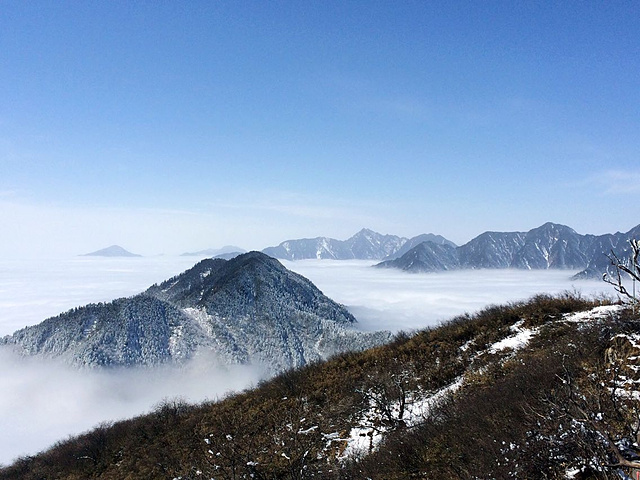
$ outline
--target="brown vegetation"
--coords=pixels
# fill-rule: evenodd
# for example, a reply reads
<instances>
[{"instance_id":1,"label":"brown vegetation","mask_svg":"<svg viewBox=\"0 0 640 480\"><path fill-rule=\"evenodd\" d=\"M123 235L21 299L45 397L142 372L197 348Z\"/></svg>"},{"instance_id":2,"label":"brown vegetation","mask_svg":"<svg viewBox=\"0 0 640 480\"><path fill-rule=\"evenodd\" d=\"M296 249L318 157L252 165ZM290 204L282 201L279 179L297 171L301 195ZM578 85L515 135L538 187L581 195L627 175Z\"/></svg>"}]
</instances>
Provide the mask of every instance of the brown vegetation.
<instances>
[{"instance_id":1,"label":"brown vegetation","mask_svg":"<svg viewBox=\"0 0 640 480\"><path fill-rule=\"evenodd\" d=\"M561 478L569 468L580 469L584 478L611 478L624 458L622 444L635 442L639 421L633 403L609 393L619 371L606 360L611 341L617 332L635 332L640 330L634 318L611 319L590 325L563 322L563 314L590 308L594 303L570 294L558 297L540 296L528 302L487 308L475 315L462 315L443 325L411 335L401 334L390 344L358 353L341 354L329 361L285 372L249 391L238 393L221 401L194 406L168 400L148 415L104 426L63 442L37 456L25 458L0 471L0 479L126 479L159 478L205 479L404 478ZM406 413L419 394L426 397L462 378L466 381L453 395L445 396L419 421L408 422ZM487 347L512 334L511 327L517 323L538 331L525 350L490 352ZM383 441L360 456L343 457L349 434L356 425L371 436L384 431Z\"/></svg>"}]
</instances>

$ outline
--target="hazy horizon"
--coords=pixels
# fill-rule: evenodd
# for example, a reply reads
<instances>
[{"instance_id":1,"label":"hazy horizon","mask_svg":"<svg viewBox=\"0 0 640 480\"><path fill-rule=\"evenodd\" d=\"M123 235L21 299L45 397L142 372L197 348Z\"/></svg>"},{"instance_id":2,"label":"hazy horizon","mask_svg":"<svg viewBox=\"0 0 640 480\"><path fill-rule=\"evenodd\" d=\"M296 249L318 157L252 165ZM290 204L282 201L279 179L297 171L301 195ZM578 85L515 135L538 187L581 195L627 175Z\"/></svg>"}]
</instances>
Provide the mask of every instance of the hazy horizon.
<instances>
[{"instance_id":1,"label":"hazy horizon","mask_svg":"<svg viewBox=\"0 0 640 480\"><path fill-rule=\"evenodd\" d=\"M169 253L163 252L153 252L149 253L149 249L143 247L144 255L121 244L101 244L97 243L93 250L76 253L66 253L42 251L30 252L26 255L18 255L14 252L0 252L0 261L10 262L17 257L28 257L35 261L49 260L56 261L67 260L74 258L91 256L109 258L109 255L94 254L111 247L117 246L137 256L146 258L171 257L183 256L192 258L206 258L209 250L217 250L232 246L228 243L212 244L207 247L175 250ZM253 241L254 248L246 248L240 244L235 247L245 251L261 251L269 247L275 247L286 241L304 239L309 239L321 237L330 238L341 241L347 240L363 229L373 230L364 225L346 236L336 238L326 235L311 236L303 234L299 237L282 238L274 243L259 245ZM464 245L484 233L496 230L483 230L478 232L471 237L459 243L453 242L460 246ZM619 229L601 233L602 235L628 232L640 224L633 224L627 229ZM544 222L527 230L518 230L506 231L503 233L516 232L526 232L539 227L548 222ZM433 231L424 231L413 236L428 234L441 235ZM390 235L403 236L393 232L378 232L382 235ZM576 232L581 235L599 235L592 232ZM117 255L110 258L124 258ZM571 225L566 226L573 229ZM452 239L445 237L448 241ZM408 239L413 237L403 237Z\"/></svg>"}]
</instances>

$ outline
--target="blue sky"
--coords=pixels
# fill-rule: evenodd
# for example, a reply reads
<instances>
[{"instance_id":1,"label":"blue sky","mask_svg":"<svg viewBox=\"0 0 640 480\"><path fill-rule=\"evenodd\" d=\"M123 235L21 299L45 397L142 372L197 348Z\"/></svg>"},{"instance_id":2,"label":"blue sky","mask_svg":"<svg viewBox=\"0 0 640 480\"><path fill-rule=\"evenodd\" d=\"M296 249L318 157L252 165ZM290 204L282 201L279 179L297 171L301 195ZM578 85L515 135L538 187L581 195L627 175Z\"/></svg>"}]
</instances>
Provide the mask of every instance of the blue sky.
<instances>
[{"instance_id":1,"label":"blue sky","mask_svg":"<svg viewBox=\"0 0 640 480\"><path fill-rule=\"evenodd\" d=\"M290 238L328 236L344 239L363 227L406 236L433 231L461 244L487 230L526 231L548 221L567 224L581 233L624 232L640 222L640 2L241 2L43 2L0 1L0 253L5 254L78 254L116 243L143 254L176 253L232 243L247 248L262 248Z\"/></svg>"}]
</instances>

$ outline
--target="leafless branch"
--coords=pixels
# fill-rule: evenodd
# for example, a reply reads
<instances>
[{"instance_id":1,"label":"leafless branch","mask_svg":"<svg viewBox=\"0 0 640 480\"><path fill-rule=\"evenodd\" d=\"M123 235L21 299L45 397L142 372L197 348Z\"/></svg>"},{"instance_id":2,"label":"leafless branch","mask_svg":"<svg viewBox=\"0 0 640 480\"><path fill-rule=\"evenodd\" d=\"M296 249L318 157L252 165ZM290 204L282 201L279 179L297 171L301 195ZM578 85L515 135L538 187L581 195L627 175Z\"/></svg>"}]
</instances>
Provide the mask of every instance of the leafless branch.
<instances>
[{"instance_id":1,"label":"leafless branch","mask_svg":"<svg viewBox=\"0 0 640 480\"><path fill-rule=\"evenodd\" d=\"M630 239L631 253L630 257L626 260L622 259L612 250L608 257L613 269L604 273L602 279L607 283L613 286L616 291L631 301L636 302L634 295L627 290L623 283L623 273L627 275L634 281L640 281L640 267L639 263L640 251L640 241L636 239Z\"/></svg>"}]
</instances>

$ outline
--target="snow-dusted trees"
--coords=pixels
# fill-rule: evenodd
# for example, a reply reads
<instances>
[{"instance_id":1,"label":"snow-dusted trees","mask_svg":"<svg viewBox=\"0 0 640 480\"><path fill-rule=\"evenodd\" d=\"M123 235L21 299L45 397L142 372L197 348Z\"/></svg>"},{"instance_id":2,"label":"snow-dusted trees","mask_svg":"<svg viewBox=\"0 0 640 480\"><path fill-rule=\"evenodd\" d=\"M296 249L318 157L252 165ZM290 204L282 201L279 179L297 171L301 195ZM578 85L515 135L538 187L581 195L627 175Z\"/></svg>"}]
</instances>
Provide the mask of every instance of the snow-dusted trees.
<instances>
[{"instance_id":1,"label":"snow-dusted trees","mask_svg":"<svg viewBox=\"0 0 640 480\"><path fill-rule=\"evenodd\" d=\"M619 478L618 474L621 468L639 468L640 464L637 460L637 445L635 441L639 427L637 415L636 401L632 398L620 387L622 383L615 364L600 364L587 375L583 377L575 371L576 367L568 368L563 365L563 373L559 375L563 383L557 388L546 392L542 398L542 404L547 406L546 413L553 416L558 423L554 433L546 432L551 445L561 439L563 435L571 435L573 445L572 456L569 462L576 471L588 472L598 478Z\"/></svg>"}]
</instances>

